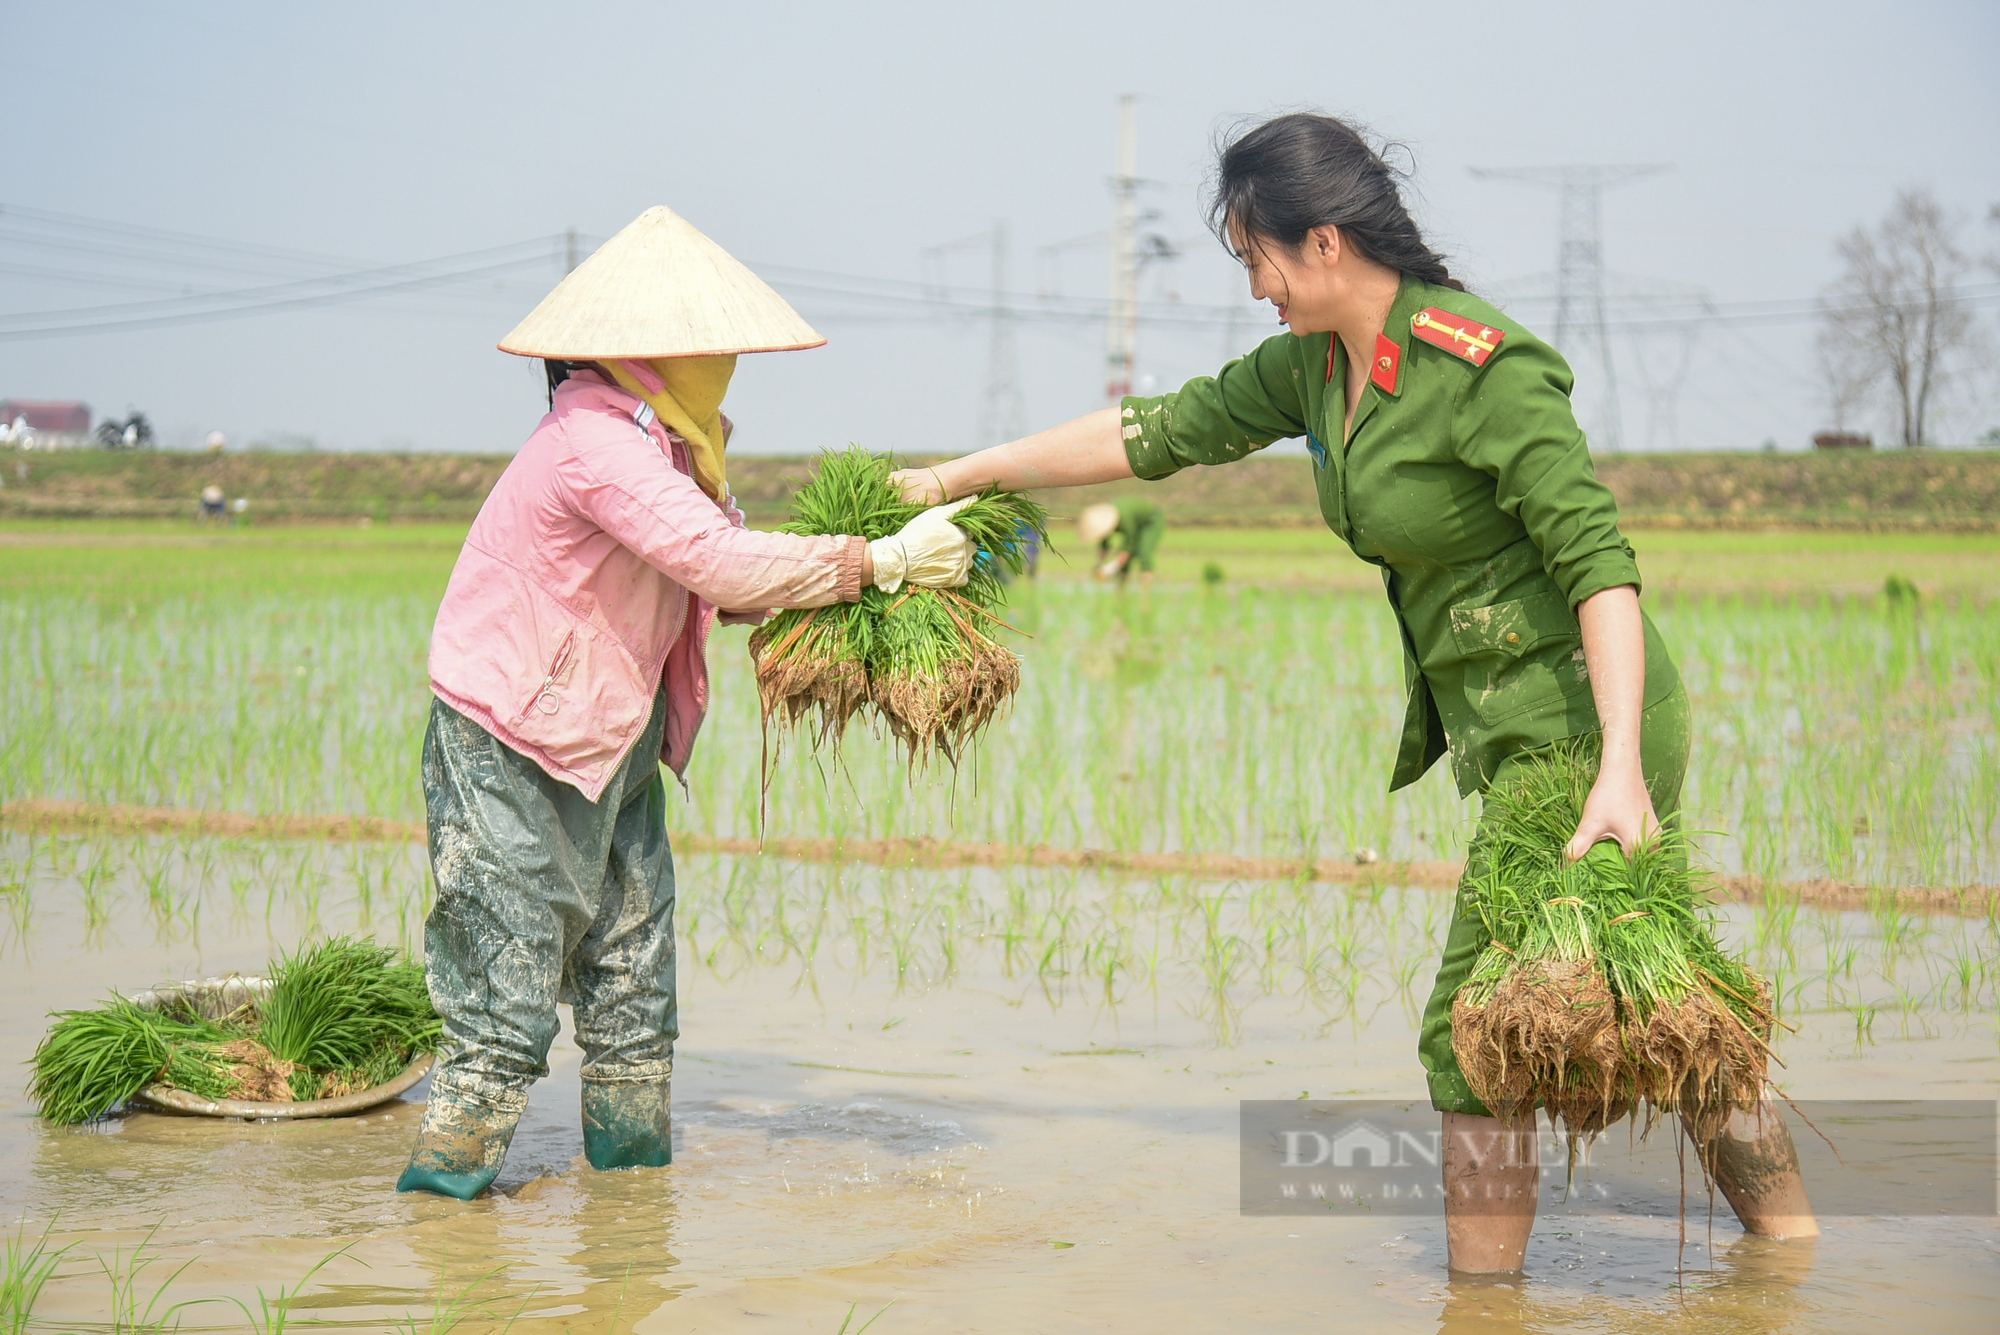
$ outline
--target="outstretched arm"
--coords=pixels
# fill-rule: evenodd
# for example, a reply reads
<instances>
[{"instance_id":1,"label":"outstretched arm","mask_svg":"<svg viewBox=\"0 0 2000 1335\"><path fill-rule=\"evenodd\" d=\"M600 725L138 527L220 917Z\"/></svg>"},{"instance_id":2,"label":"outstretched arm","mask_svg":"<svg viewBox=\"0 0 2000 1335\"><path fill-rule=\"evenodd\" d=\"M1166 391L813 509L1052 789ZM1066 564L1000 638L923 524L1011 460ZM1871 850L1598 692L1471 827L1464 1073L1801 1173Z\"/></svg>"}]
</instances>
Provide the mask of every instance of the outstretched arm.
<instances>
[{"instance_id":1,"label":"outstretched arm","mask_svg":"<svg viewBox=\"0 0 2000 1335\"><path fill-rule=\"evenodd\" d=\"M1602 590L1584 600L1577 608L1589 678L1602 730L1602 755L1599 774L1587 799L1578 829L1565 851L1571 860L1581 859L1593 844L1605 838L1615 839L1628 854L1660 826L1645 780L1641 762L1641 719L1646 668L1644 635L1637 591L1630 584Z\"/></svg>"},{"instance_id":2,"label":"outstretched arm","mask_svg":"<svg viewBox=\"0 0 2000 1335\"><path fill-rule=\"evenodd\" d=\"M926 468L900 470L893 476L907 500L928 504L971 495L995 484L1007 492L1085 485L1134 477L1120 431L1118 409L1106 407L1040 433Z\"/></svg>"}]
</instances>

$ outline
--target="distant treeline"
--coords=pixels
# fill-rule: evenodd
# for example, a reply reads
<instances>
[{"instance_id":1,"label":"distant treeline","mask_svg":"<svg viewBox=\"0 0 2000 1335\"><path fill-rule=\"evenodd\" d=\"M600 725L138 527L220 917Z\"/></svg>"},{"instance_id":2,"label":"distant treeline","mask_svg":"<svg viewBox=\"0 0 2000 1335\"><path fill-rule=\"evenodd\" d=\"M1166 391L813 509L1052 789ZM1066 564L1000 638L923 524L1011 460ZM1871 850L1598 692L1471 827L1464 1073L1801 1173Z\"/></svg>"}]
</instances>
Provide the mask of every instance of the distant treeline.
<instances>
[{"instance_id":1,"label":"distant treeline","mask_svg":"<svg viewBox=\"0 0 2000 1335\"><path fill-rule=\"evenodd\" d=\"M508 462L506 457L433 454L186 453L76 450L47 453L0 451L0 518L193 518L202 488L217 484L228 499L245 498L244 522L470 520ZM1956 451L1926 449L1805 455L1743 454L1601 455L1596 467L1636 526L1745 527L1774 525L2000 530L2000 450ZM1304 457L1263 457L1222 468L1192 468L1162 483L1123 482L1049 497L1059 517L1094 500L1137 491L1161 502L1174 522L1227 527L1319 523L1311 469ZM729 460L731 487L755 524L781 522L790 493L812 468L807 459L743 455Z\"/></svg>"}]
</instances>

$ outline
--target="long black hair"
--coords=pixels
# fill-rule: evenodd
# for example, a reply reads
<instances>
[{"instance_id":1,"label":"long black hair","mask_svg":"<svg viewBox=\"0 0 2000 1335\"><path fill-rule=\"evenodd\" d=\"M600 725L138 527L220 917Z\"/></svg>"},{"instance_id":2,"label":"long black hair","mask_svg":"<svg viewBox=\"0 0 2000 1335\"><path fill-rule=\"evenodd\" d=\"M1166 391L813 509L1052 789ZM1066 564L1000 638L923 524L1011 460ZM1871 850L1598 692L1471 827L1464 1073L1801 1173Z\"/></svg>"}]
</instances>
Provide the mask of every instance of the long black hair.
<instances>
[{"instance_id":1,"label":"long black hair","mask_svg":"<svg viewBox=\"0 0 2000 1335\"><path fill-rule=\"evenodd\" d=\"M1398 173L1355 127L1333 116L1294 112L1272 118L1236 136L1221 147L1209 210L1209 227L1233 250L1232 228L1252 239L1275 242L1296 253L1315 226L1335 226L1345 241L1368 259L1432 284L1463 291L1465 285L1452 277L1442 257L1427 244L1403 200Z\"/></svg>"},{"instance_id":2,"label":"long black hair","mask_svg":"<svg viewBox=\"0 0 2000 1335\"><path fill-rule=\"evenodd\" d=\"M582 369L589 363L551 359L543 359L547 385L548 409L553 410L553 397L557 386L565 381L573 370Z\"/></svg>"}]
</instances>

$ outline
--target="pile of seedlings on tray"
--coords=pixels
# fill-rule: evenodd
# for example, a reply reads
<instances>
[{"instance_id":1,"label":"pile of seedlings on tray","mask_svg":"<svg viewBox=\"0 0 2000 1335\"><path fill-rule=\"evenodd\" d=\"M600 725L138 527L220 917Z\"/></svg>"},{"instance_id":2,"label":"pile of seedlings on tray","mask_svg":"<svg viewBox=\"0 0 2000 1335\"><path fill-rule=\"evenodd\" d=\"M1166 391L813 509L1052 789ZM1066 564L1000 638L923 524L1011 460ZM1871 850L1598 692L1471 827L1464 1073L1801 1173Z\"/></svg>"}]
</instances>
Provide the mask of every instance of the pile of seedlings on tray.
<instances>
[{"instance_id":1,"label":"pile of seedlings on tray","mask_svg":"<svg viewBox=\"0 0 2000 1335\"><path fill-rule=\"evenodd\" d=\"M1508 1118L1541 1105L1563 1122L1572 1145L1639 1111L1648 1125L1661 1114L1676 1113L1705 1144L1735 1109L1755 1110L1767 1077L1774 1014L1769 983L1720 950L1702 884L1690 866L1690 840L1674 816L1629 858L1613 843L1600 843L1580 863L1567 863L1563 849L1576 830L1597 766L1593 750L1581 744L1550 748L1488 794L1484 815L1491 843L1469 878L1472 901L1493 938L1453 1000L1453 1049L1475 1094L1497 1115Z\"/></svg>"},{"instance_id":2,"label":"pile of seedlings on tray","mask_svg":"<svg viewBox=\"0 0 2000 1335\"><path fill-rule=\"evenodd\" d=\"M434 1050L442 1027L429 998L421 963L401 958L394 951L352 938L335 938L274 961L268 1000L245 1002L222 1014L210 1014L197 997L166 989L158 1006L145 1006L117 995L97 1009L53 1013L56 1022L35 1053L29 1093L47 1120L64 1124L89 1121L114 1109L151 1085L163 1085L207 1099L281 1103L336 1097L387 1083L417 1054Z\"/></svg>"},{"instance_id":3,"label":"pile of seedlings on tray","mask_svg":"<svg viewBox=\"0 0 2000 1335\"><path fill-rule=\"evenodd\" d=\"M1030 543L1046 541L1046 511L1027 496L987 491L952 517L978 548L969 583L955 590L905 586L892 594L871 586L856 603L781 612L749 640L766 722L788 728L805 722L816 745L836 748L854 716L872 708L906 750L913 768L940 754L954 763L967 741L1004 709L1020 684L1020 660L994 637L1005 624L994 610L1003 600L1003 577L1024 571ZM927 507L904 501L890 480L890 458L854 447L822 456L815 478L795 494L785 532L803 535L852 534L873 540L894 534Z\"/></svg>"}]
</instances>

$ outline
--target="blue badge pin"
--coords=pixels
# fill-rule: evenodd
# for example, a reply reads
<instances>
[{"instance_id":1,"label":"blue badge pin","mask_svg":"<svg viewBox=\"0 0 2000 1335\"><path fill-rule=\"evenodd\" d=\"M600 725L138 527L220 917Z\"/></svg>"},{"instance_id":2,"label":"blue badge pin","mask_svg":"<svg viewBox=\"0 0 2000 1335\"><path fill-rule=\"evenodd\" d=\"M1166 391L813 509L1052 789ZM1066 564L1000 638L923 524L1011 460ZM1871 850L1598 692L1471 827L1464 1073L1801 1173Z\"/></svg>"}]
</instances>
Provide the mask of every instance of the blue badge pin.
<instances>
[{"instance_id":1,"label":"blue badge pin","mask_svg":"<svg viewBox=\"0 0 2000 1335\"><path fill-rule=\"evenodd\" d=\"M1312 432L1308 431L1307 436L1308 449L1316 468L1323 469L1327 467L1328 461L1328 452Z\"/></svg>"}]
</instances>

